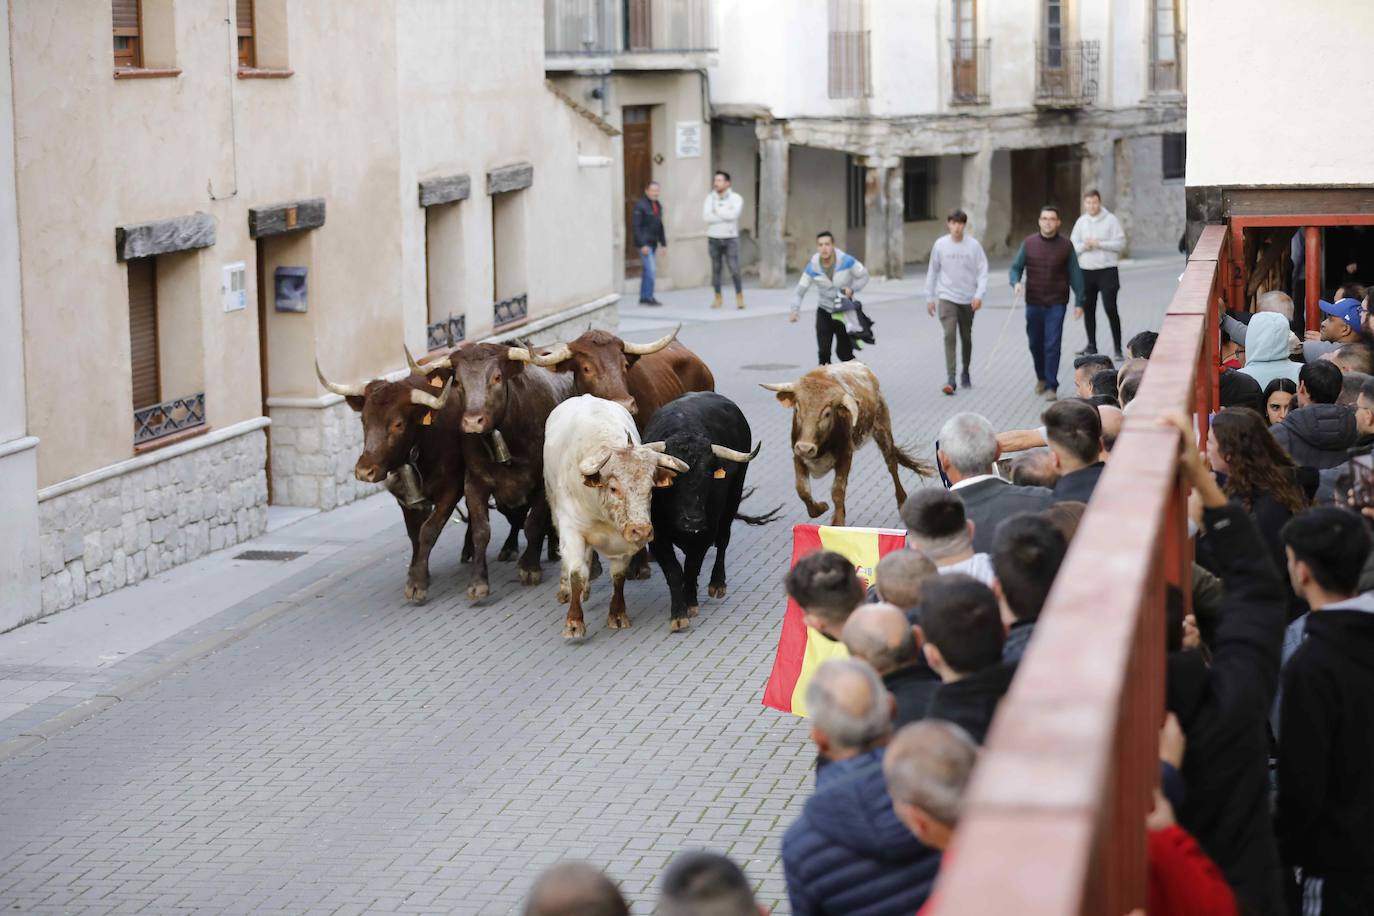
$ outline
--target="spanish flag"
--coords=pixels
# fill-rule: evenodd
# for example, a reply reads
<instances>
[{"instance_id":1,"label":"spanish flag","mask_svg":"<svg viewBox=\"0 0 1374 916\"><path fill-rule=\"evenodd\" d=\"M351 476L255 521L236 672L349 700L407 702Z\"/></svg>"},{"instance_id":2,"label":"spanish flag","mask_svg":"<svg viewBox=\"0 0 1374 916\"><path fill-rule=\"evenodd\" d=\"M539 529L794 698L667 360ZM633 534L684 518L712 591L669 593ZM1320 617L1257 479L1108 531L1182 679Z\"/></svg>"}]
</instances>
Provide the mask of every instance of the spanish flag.
<instances>
[{"instance_id":1,"label":"spanish flag","mask_svg":"<svg viewBox=\"0 0 1374 916\"><path fill-rule=\"evenodd\" d=\"M763 697L763 705L801 716L806 716L804 701L806 687L815 669L827 659L848 657L844 644L829 639L804 624L802 609L789 596L775 660ZM803 556L820 549L835 551L850 559L866 586L874 580L874 568L885 553L905 547L905 530L821 526L800 524L793 527L792 565Z\"/></svg>"}]
</instances>

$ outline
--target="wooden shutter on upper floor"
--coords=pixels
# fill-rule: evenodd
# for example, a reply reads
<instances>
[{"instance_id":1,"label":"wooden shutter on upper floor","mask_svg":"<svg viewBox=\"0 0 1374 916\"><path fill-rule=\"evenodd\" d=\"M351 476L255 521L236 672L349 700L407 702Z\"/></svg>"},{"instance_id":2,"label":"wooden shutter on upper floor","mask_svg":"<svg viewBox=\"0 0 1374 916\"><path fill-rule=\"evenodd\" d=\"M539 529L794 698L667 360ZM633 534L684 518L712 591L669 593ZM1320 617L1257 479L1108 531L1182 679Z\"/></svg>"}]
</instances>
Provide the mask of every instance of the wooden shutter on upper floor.
<instances>
[{"instance_id":1,"label":"wooden shutter on upper floor","mask_svg":"<svg viewBox=\"0 0 1374 916\"><path fill-rule=\"evenodd\" d=\"M254 31L254 0L236 0L236 20L238 55L239 66L245 68L252 68L256 66Z\"/></svg>"},{"instance_id":2,"label":"wooden shutter on upper floor","mask_svg":"<svg viewBox=\"0 0 1374 916\"><path fill-rule=\"evenodd\" d=\"M114 63L116 67L136 68L142 66L140 33L141 17L140 0L112 0L112 12Z\"/></svg>"},{"instance_id":3,"label":"wooden shutter on upper floor","mask_svg":"<svg viewBox=\"0 0 1374 916\"><path fill-rule=\"evenodd\" d=\"M136 410L161 402L158 351L156 284L155 258L147 257L127 260L129 303L129 314L133 401L132 406Z\"/></svg>"}]
</instances>

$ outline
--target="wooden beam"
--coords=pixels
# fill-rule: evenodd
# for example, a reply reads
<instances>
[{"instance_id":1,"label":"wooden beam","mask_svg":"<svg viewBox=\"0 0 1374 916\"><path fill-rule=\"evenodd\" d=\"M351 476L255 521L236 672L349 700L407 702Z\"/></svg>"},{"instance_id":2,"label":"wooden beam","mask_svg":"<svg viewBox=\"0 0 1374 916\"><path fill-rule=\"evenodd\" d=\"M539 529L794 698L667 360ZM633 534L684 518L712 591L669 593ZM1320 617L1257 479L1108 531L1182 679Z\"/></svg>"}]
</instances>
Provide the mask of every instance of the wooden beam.
<instances>
[{"instance_id":1,"label":"wooden beam","mask_svg":"<svg viewBox=\"0 0 1374 916\"><path fill-rule=\"evenodd\" d=\"M326 207L324 198L310 198L269 206L249 209L248 216L250 238L257 239L317 228L325 224Z\"/></svg>"},{"instance_id":2,"label":"wooden beam","mask_svg":"<svg viewBox=\"0 0 1374 916\"><path fill-rule=\"evenodd\" d=\"M533 178L533 165L529 163L518 163L496 168L490 171L487 176L487 194L492 195L520 190L531 187Z\"/></svg>"},{"instance_id":3,"label":"wooden beam","mask_svg":"<svg viewBox=\"0 0 1374 916\"><path fill-rule=\"evenodd\" d=\"M119 261L214 246L216 239L216 222L213 216L205 213L197 213L186 216L118 227L115 233L116 256Z\"/></svg>"},{"instance_id":4,"label":"wooden beam","mask_svg":"<svg viewBox=\"0 0 1374 916\"><path fill-rule=\"evenodd\" d=\"M460 201L469 199L471 183L468 174L458 174L427 179L419 182L419 206L426 207Z\"/></svg>"}]
</instances>

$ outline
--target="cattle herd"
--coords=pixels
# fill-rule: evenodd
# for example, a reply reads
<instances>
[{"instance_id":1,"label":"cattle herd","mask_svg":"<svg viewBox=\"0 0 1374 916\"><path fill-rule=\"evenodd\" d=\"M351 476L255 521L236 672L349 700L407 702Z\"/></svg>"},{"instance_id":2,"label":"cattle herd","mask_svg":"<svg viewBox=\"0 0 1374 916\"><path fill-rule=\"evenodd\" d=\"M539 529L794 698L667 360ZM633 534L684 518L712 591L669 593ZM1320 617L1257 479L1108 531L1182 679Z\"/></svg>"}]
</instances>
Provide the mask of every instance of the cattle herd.
<instances>
[{"instance_id":1,"label":"cattle herd","mask_svg":"<svg viewBox=\"0 0 1374 916\"><path fill-rule=\"evenodd\" d=\"M603 556L609 565L613 588L607 623L612 630L630 626L624 595L625 578L646 578L650 552L669 587L671 631L686 630L699 608L698 579L709 547L716 548L707 594L716 599L727 594L725 559L733 522L767 524L781 508L756 517L740 513L748 464L760 453L747 420L737 404L714 391L714 376L698 356L675 339L680 328L652 343L633 344L603 330L589 330L572 342L543 348L467 342L418 362L407 352L410 375L400 381L374 380L358 387L329 382L316 364L319 381L361 415L364 444L354 470L359 481L384 483L401 507L413 549L403 595L418 604L428 598L430 552L461 500L466 504L468 526L462 557L472 568L466 596L475 602L490 594L486 552L491 538L490 507L494 506L512 525L497 559L516 560L522 585L541 583L541 553L547 536L549 559L560 558L558 600L569 605L563 635L570 640L586 637L583 608ZM794 382L765 384L793 414L792 444L798 494L813 519L830 507L812 500L808 479L834 471L832 524L844 525L847 478L854 451L873 438L891 473L899 508L905 497L898 465L928 476L934 471L895 443L889 412L873 372L859 362L813 369ZM527 540L519 554L519 531Z\"/></svg>"}]
</instances>

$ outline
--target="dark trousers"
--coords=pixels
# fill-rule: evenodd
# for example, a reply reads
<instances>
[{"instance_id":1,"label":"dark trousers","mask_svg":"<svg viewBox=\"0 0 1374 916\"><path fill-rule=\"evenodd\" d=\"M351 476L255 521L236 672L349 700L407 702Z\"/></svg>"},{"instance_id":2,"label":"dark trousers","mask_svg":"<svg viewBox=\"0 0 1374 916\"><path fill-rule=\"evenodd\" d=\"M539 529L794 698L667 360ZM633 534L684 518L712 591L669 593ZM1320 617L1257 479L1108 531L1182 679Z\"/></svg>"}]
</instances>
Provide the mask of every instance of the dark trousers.
<instances>
[{"instance_id":1,"label":"dark trousers","mask_svg":"<svg viewBox=\"0 0 1374 916\"><path fill-rule=\"evenodd\" d=\"M1300 894L1300 906L1292 911L1303 916L1366 916L1374 911L1374 874L1367 872L1344 872L1321 877L1305 876L1298 889Z\"/></svg>"},{"instance_id":2,"label":"dark trousers","mask_svg":"<svg viewBox=\"0 0 1374 916\"><path fill-rule=\"evenodd\" d=\"M722 260L730 271L736 293L742 293L742 278L739 259L739 238L716 239L708 238L708 250L712 266L712 285L715 293L720 294L722 283Z\"/></svg>"},{"instance_id":3,"label":"dark trousers","mask_svg":"<svg viewBox=\"0 0 1374 916\"><path fill-rule=\"evenodd\" d=\"M1096 333L1096 309L1098 294L1101 293L1103 304L1111 329L1115 352L1122 352L1122 333L1117 301L1117 297L1120 285L1118 269L1114 267L1082 271L1085 298L1082 304L1088 345L1093 351L1097 350Z\"/></svg>"},{"instance_id":4,"label":"dark trousers","mask_svg":"<svg viewBox=\"0 0 1374 916\"><path fill-rule=\"evenodd\" d=\"M1050 390L1057 390L1063 324L1068 304L1040 305L1027 303L1025 308L1028 342L1037 378Z\"/></svg>"},{"instance_id":5,"label":"dark trousers","mask_svg":"<svg viewBox=\"0 0 1374 916\"><path fill-rule=\"evenodd\" d=\"M840 361L848 361L854 359L852 343L843 323L837 320L829 313L817 308L815 326L818 348L819 362L822 366L831 362L832 339L836 353Z\"/></svg>"}]
</instances>

